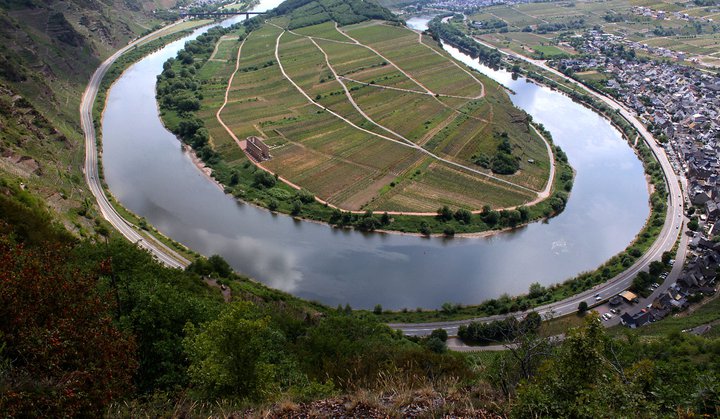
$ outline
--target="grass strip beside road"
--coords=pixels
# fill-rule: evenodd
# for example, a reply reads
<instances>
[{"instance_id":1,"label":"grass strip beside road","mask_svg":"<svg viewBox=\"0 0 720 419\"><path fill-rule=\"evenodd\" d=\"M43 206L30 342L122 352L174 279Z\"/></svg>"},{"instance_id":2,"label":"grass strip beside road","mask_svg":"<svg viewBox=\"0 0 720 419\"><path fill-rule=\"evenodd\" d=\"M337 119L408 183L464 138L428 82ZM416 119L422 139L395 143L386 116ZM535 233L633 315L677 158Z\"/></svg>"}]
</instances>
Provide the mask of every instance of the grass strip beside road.
<instances>
[{"instance_id":1,"label":"grass strip beside road","mask_svg":"<svg viewBox=\"0 0 720 419\"><path fill-rule=\"evenodd\" d=\"M720 329L720 311L720 296L717 292L714 296L708 297L696 308L692 308L688 311L675 314L660 321L646 325L633 331L633 335L648 338L664 336L672 333L676 333L703 325L713 323L714 335L716 335ZM609 330L612 335L620 336L627 333L627 328L616 327Z\"/></svg>"}]
</instances>

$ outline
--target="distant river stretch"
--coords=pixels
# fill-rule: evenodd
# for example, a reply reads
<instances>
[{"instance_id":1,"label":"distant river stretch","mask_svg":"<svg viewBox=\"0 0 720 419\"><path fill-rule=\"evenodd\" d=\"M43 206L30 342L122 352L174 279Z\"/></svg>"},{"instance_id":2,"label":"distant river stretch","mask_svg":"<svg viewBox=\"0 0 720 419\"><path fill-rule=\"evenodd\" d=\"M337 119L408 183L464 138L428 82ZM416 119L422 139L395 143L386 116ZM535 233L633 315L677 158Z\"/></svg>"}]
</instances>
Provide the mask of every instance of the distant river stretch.
<instances>
[{"instance_id":1,"label":"distant river stretch","mask_svg":"<svg viewBox=\"0 0 720 419\"><path fill-rule=\"evenodd\" d=\"M565 212L545 223L539 222L516 231L487 238L426 238L389 234L370 234L336 229L316 223L300 221L235 201L206 178L182 151L178 140L161 125L155 98L155 80L166 60L176 55L186 41L199 35L202 30L171 44L132 66L111 88L103 121L103 160L105 176L111 190L124 206L146 219L166 235L205 255L221 254L237 271L298 296L332 305L349 303L354 308L372 308L376 303L391 309L437 308L445 302L475 304L500 295L526 293L531 283L552 284L593 269L628 246L649 215L648 192L641 163L615 128L598 115L558 93L520 79L514 81L508 72L491 70L450 47L445 48L451 55L515 91L512 101L548 128L557 143L563 148L577 173L574 187ZM255 10L260 11L274 7L280 0L263 1ZM426 21L410 20L409 25L426 25Z\"/></svg>"}]
</instances>

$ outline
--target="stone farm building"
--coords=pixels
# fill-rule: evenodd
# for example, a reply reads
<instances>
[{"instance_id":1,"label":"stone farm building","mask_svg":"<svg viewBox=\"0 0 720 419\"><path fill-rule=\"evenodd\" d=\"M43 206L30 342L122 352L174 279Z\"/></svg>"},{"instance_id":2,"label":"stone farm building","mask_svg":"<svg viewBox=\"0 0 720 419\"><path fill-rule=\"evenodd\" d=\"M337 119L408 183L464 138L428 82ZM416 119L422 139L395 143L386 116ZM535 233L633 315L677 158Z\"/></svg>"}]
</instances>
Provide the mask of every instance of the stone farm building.
<instances>
[{"instance_id":1,"label":"stone farm building","mask_svg":"<svg viewBox=\"0 0 720 419\"><path fill-rule=\"evenodd\" d=\"M267 146L261 138L255 136L251 136L246 138L246 150L249 155L254 159L259 162L261 162L270 159L269 147Z\"/></svg>"}]
</instances>

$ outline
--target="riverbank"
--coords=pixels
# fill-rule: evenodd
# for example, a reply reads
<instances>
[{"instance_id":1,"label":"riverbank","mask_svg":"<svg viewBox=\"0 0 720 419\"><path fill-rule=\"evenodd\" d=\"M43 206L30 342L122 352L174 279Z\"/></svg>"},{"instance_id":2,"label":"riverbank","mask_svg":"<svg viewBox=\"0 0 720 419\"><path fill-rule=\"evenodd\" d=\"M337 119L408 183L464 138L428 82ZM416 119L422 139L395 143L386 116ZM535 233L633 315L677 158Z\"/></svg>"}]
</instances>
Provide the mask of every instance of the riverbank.
<instances>
[{"instance_id":1,"label":"riverbank","mask_svg":"<svg viewBox=\"0 0 720 419\"><path fill-rule=\"evenodd\" d=\"M207 19L188 22L178 23L162 28L148 35L131 49L118 57L113 63L101 79L92 107L92 122L95 128L98 178L104 195L109 203L128 225L133 227L148 240L153 240L164 246L168 246L187 259L193 260L200 255L180 243L169 238L152 226L147 224L146 220L124 207L112 193L105 182L105 178L102 161L102 131L100 127L104 112L107 105L107 93L118 79L136 62L171 43L188 35L194 30L211 22Z\"/></svg>"}]
</instances>

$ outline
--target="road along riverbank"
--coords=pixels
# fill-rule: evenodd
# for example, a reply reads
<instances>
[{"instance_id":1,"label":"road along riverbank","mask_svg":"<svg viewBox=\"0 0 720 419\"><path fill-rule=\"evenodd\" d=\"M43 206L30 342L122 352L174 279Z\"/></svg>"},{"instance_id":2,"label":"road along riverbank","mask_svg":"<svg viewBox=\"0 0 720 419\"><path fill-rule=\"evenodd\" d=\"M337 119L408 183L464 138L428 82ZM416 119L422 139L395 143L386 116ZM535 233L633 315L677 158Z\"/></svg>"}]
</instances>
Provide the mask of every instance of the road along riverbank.
<instances>
[{"instance_id":1,"label":"road along riverbank","mask_svg":"<svg viewBox=\"0 0 720 419\"><path fill-rule=\"evenodd\" d=\"M92 110L103 78L114 62L125 53L135 47L157 37L157 33L165 31L183 22L179 21L136 40L116 52L103 62L94 73L83 95L80 107L81 126L84 132L86 155L84 170L85 178L90 190L93 195L104 218L119 232L128 240L147 250L163 263L170 267L183 268L190 262L161 242L141 233L139 228L125 220L112 205L105 194L100 180L96 135Z\"/></svg>"}]
</instances>

